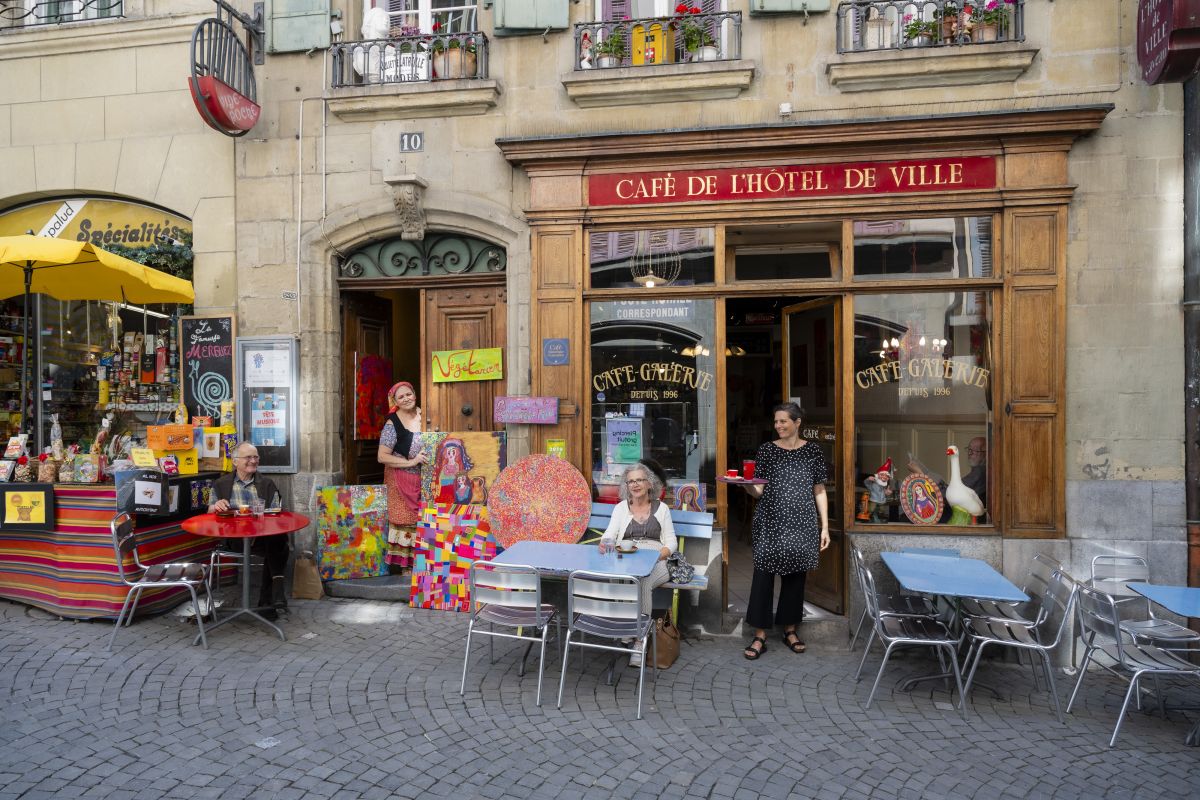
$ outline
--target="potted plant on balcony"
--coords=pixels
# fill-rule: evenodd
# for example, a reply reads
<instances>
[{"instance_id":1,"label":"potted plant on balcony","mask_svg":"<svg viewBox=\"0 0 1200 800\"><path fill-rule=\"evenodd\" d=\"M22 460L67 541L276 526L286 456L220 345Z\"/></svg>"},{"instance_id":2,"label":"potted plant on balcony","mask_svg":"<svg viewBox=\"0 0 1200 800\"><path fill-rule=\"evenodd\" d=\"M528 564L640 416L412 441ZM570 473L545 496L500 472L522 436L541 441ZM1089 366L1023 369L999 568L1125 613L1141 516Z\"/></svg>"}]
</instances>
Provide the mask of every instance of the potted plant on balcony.
<instances>
[{"instance_id":1,"label":"potted plant on balcony","mask_svg":"<svg viewBox=\"0 0 1200 800\"><path fill-rule=\"evenodd\" d=\"M970 15L974 25L972 36L974 42L994 42L999 40L1001 31L1005 32L1006 38L1010 22L1010 8L1016 0L986 0L970 8Z\"/></svg>"},{"instance_id":2,"label":"potted plant on balcony","mask_svg":"<svg viewBox=\"0 0 1200 800\"><path fill-rule=\"evenodd\" d=\"M605 37L591 46L591 52L596 60L596 66L601 69L621 66L626 54L626 32L623 26L617 25Z\"/></svg>"},{"instance_id":3,"label":"potted plant on balcony","mask_svg":"<svg viewBox=\"0 0 1200 800\"><path fill-rule=\"evenodd\" d=\"M471 37L461 39L457 37L450 38L434 37L429 44L429 50L433 53L432 60L435 77L443 79L473 78L477 75L476 43ZM435 22L432 27L435 34L441 29L440 24Z\"/></svg>"},{"instance_id":4,"label":"potted plant on balcony","mask_svg":"<svg viewBox=\"0 0 1200 800\"><path fill-rule=\"evenodd\" d=\"M692 61L712 61L720 59L720 53L716 41L710 32L706 23L694 19L693 15L703 14L702 8L695 6L689 6L685 3L681 3L675 7L675 13L680 19L680 32L684 48Z\"/></svg>"},{"instance_id":5,"label":"potted plant on balcony","mask_svg":"<svg viewBox=\"0 0 1200 800\"><path fill-rule=\"evenodd\" d=\"M940 23L936 20L926 20L918 18L912 14L905 14L902 19L902 28L906 45L912 47L920 47L932 45L939 31Z\"/></svg>"},{"instance_id":6,"label":"potted plant on balcony","mask_svg":"<svg viewBox=\"0 0 1200 800\"><path fill-rule=\"evenodd\" d=\"M943 6L934 13L940 24L940 37L943 42L953 42L960 36L970 31L970 5L966 6L967 11L962 8L957 0L947 0Z\"/></svg>"}]
</instances>

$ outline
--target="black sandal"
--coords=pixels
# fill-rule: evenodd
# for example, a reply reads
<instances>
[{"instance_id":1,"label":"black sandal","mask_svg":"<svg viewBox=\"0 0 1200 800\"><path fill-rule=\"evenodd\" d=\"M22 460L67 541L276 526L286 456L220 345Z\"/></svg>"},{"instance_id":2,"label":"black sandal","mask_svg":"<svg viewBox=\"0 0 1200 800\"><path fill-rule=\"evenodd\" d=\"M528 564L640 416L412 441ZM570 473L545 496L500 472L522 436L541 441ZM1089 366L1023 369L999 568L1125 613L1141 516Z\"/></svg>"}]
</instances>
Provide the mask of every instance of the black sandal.
<instances>
[{"instance_id":1,"label":"black sandal","mask_svg":"<svg viewBox=\"0 0 1200 800\"><path fill-rule=\"evenodd\" d=\"M784 645L790 649L794 653L798 654L806 652L806 645L799 637L796 630L785 632L781 638ZM794 637L794 641L788 640Z\"/></svg>"},{"instance_id":2,"label":"black sandal","mask_svg":"<svg viewBox=\"0 0 1200 800\"><path fill-rule=\"evenodd\" d=\"M751 645L744 649L744 657L748 660L757 660L767 648L767 641L764 637L755 636L752 640ZM753 646L755 642L760 643L760 647L756 650Z\"/></svg>"}]
</instances>

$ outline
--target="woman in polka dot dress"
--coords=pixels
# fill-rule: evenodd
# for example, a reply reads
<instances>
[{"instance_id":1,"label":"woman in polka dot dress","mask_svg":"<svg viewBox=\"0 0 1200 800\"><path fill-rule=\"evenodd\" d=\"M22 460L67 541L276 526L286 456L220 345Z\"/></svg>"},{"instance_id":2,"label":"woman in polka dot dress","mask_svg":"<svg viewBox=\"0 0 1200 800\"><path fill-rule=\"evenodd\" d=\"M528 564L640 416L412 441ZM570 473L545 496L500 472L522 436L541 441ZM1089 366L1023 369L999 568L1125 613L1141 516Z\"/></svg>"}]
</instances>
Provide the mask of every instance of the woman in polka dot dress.
<instances>
[{"instance_id":1,"label":"woman in polka dot dress","mask_svg":"<svg viewBox=\"0 0 1200 800\"><path fill-rule=\"evenodd\" d=\"M745 621L755 629L755 636L743 655L754 661L767 649L767 628L783 624L782 643L794 653L802 653L807 648L797 633L797 627L802 618L806 572L818 567L819 553L829 547L828 506L825 486L827 471L824 455L818 444L801 439L799 435L801 412L797 403L784 403L774 408L774 427L779 438L760 446L756 456L755 477L767 480L766 485L743 485L747 492L759 499L753 521L754 572ZM780 576L781 590L774 616L772 610L776 574Z\"/></svg>"}]
</instances>

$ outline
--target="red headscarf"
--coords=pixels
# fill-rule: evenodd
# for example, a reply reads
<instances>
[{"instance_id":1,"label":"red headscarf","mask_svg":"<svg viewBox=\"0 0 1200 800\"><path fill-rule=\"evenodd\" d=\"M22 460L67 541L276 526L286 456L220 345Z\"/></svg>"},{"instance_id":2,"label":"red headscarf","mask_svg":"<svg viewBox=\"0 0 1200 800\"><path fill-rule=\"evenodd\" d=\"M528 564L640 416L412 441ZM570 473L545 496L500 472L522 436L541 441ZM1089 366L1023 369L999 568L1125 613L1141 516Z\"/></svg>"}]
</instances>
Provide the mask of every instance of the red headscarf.
<instances>
[{"instance_id":1,"label":"red headscarf","mask_svg":"<svg viewBox=\"0 0 1200 800\"><path fill-rule=\"evenodd\" d=\"M406 381L401 381L394 384L389 390L387 395L389 404L389 413L395 413L398 409L398 405L396 405L393 398L398 389L403 387L407 387L415 393L415 389L412 384Z\"/></svg>"}]
</instances>

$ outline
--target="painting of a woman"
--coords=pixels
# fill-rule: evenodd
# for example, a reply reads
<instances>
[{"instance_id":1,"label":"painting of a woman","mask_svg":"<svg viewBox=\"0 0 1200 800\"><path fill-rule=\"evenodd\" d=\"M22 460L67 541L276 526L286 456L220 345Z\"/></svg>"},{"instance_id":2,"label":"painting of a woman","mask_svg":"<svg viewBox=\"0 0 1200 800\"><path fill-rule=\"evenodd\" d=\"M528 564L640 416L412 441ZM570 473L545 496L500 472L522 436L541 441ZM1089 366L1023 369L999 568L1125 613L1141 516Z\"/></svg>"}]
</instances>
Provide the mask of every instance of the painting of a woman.
<instances>
[{"instance_id":1,"label":"painting of a woman","mask_svg":"<svg viewBox=\"0 0 1200 800\"><path fill-rule=\"evenodd\" d=\"M467 475L474 466L461 439L455 438L447 438L440 445L435 458L434 485L436 489L435 500L440 503L464 502L455 499L456 491L456 479L459 474Z\"/></svg>"}]
</instances>

